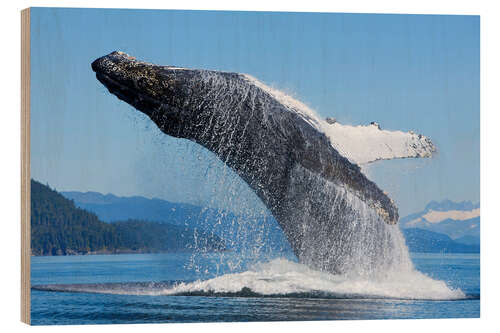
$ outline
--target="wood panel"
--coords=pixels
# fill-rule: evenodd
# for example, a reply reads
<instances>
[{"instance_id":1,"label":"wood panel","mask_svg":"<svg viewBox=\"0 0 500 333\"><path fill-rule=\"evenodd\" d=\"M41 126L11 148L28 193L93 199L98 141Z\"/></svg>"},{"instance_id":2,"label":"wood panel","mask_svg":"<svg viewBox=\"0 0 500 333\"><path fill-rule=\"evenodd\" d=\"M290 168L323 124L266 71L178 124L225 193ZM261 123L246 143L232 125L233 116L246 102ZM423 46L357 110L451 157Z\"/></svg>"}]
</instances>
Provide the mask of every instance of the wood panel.
<instances>
[{"instance_id":1,"label":"wood panel","mask_svg":"<svg viewBox=\"0 0 500 333\"><path fill-rule=\"evenodd\" d=\"M21 321L30 324L30 254L31 250L30 243L30 8L21 11Z\"/></svg>"}]
</instances>

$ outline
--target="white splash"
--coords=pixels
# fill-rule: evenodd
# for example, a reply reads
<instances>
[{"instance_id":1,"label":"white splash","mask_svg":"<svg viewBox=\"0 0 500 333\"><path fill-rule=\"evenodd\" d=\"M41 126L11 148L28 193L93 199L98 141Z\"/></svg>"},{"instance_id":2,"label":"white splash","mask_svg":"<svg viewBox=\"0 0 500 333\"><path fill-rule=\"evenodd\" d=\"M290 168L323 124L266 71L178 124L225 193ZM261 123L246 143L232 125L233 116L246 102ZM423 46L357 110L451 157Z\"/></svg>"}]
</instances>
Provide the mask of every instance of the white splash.
<instances>
[{"instance_id":1,"label":"white splash","mask_svg":"<svg viewBox=\"0 0 500 333\"><path fill-rule=\"evenodd\" d=\"M245 272L225 275L208 280L189 283L182 283L174 287L159 291L157 295L195 294L199 292L220 294L229 293L240 293L245 287L258 295L271 296L302 294L311 294L329 297L356 298L354 297L408 299L442 300L457 299L465 298L465 294L460 289L451 289L442 281L435 280L413 269L399 272L394 272L382 278L376 279L356 278L330 274L313 270L304 265L283 259L276 259L268 263L260 264Z\"/></svg>"}]
</instances>

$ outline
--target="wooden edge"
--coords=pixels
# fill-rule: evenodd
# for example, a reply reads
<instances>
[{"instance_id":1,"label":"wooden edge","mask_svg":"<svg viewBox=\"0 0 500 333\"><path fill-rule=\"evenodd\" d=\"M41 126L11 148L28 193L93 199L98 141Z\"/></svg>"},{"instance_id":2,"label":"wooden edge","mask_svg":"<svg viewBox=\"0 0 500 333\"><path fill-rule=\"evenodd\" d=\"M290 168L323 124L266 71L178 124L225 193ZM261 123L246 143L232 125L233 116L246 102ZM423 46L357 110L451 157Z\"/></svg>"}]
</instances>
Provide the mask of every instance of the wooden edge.
<instances>
[{"instance_id":1,"label":"wooden edge","mask_svg":"<svg viewBox=\"0 0 500 333\"><path fill-rule=\"evenodd\" d=\"M30 282L30 259L31 255L30 228L30 147L30 7L21 11L21 321L27 324L31 323L30 319L31 309L30 293L31 289Z\"/></svg>"}]
</instances>

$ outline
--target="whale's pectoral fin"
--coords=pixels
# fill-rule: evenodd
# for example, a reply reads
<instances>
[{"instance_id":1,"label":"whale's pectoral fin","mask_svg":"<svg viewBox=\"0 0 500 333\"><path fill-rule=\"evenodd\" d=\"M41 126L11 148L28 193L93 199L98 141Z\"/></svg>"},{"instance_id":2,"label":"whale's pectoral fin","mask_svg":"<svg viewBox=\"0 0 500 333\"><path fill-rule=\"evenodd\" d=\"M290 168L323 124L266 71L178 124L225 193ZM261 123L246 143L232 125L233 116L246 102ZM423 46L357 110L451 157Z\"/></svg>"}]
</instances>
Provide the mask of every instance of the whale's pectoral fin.
<instances>
[{"instance_id":1,"label":"whale's pectoral fin","mask_svg":"<svg viewBox=\"0 0 500 333\"><path fill-rule=\"evenodd\" d=\"M382 130L378 124L374 122L366 126L353 126L340 124L328 118L324 126L324 132L330 139L332 146L352 162L359 164L364 164L380 160L384 160L400 158L417 158L430 157L436 152L436 148L429 138L411 131L407 132L397 131Z\"/></svg>"}]
</instances>

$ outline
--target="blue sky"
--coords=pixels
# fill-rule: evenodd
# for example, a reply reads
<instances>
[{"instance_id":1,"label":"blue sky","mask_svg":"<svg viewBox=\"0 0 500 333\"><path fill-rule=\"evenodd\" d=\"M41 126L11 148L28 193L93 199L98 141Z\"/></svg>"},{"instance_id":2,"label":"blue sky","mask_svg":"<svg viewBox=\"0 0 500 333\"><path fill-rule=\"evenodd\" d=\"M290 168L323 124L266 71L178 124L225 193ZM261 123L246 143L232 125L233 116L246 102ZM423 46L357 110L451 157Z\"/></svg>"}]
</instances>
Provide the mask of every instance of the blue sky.
<instances>
[{"instance_id":1,"label":"blue sky","mask_svg":"<svg viewBox=\"0 0 500 333\"><path fill-rule=\"evenodd\" d=\"M165 136L143 115L108 93L96 79L90 67L92 60L115 50L124 51L142 60L160 64L248 73L269 85L285 91L304 102L324 117L332 116L347 124L365 124L376 120L385 129L413 130L431 137L440 152L434 159L410 159L378 162L371 165L365 172L395 199L402 215L421 210L429 200L479 200L479 16L339 14L123 10L34 8L31 17L32 54L31 145L31 177L61 190L89 190L120 195L142 195L170 200L237 209L241 208L263 210L255 195L211 154L189 142Z\"/></svg>"}]
</instances>

